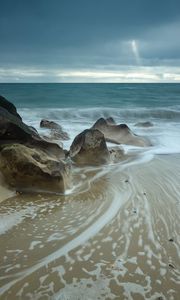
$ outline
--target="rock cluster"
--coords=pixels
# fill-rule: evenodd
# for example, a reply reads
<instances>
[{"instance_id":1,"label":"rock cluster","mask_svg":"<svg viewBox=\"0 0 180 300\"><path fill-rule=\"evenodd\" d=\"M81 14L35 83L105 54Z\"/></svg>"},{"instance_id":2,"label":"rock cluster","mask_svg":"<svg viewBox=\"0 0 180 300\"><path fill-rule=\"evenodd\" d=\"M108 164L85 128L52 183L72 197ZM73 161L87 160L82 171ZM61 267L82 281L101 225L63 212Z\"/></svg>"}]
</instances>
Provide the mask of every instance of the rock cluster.
<instances>
[{"instance_id":1,"label":"rock cluster","mask_svg":"<svg viewBox=\"0 0 180 300\"><path fill-rule=\"evenodd\" d=\"M107 119L101 118L90 128L85 130L75 137L69 151L65 150L57 144L41 137L38 133L36 129L25 124L20 116L17 112L16 107L2 96L0 96L0 170L4 178L8 185L14 188L18 191L42 191L49 192L64 193L70 183L71 173L70 163L80 166L85 165L99 165L118 162L124 159L124 152L122 148L118 146L108 148L106 141L117 145L124 144L146 147L150 145L149 141L142 137L135 135L126 124L117 125L112 117ZM68 134L63 130L61 126L53 121L43 119L39 125L50 130L50 137L47 139L56 140L65 140L69 139Z\"/></svg>"},{"instance_id":2,"label":"rock cluster","mask_svg":"<svg viewBox=\"0 0 180 300\"><path fill-rule=\"evenodd\" d=\"M146 139L142 137L135 135L126 124L124 124L116 125L113 119L111 118L108 119L100 118L95 123L92 128L100 130L104 135L107 142L109 142L117 144L122 144L138 146L143 147L150 146L150 142Z\"/></svg>"},{"instance_id":3,"label":"rock cluster","mask_svg":"<svg viewBox=\"0 0 180 300\"><path fill-rule=\"evenodd\" d=\"M40 137L36 130L25 124L22 119L18 114L14 105L7 101L4 97L0 97L0 170L8 184L18 190L26 190L42 189L46 191L64 192L67 184L67 178L66 174L69 173L69 166L64 162L65 158L65 153L59 145L48 142Z\"/></svg>"}]
</instances>

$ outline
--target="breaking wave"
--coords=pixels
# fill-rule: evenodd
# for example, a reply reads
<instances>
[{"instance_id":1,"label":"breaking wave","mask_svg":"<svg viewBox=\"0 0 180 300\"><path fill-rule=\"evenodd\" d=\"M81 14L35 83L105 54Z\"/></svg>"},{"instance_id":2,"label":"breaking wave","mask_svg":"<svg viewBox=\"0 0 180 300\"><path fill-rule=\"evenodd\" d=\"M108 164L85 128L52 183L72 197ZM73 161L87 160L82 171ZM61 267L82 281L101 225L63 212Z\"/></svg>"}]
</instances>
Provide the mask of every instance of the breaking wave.
<instances>
[{"instance_id":1,"label":"breaking wave","mask_svg":"<svg viewBox=\"0 0 180 300\"><path fill-rule=\"evenodd\" d=\"M128 122L129 121L141 120L149 118L157 120L167 120L180 121L180 111L178 107L174 108L154 108L156 109L139 108L123 109L107 107L81 108L63 108L65 109L59 108L46 108L42 109L38 108L35 110L29 109L27 108L19 110L24 117L24 119L28 119L33 116L37 118L46 118L56 120L63 120L67 119L71 120L72 119L77 120L81 119L94 120L101 117L107 117L112 116L120 122L124 121Z\"/></svg>"}]
</instances>

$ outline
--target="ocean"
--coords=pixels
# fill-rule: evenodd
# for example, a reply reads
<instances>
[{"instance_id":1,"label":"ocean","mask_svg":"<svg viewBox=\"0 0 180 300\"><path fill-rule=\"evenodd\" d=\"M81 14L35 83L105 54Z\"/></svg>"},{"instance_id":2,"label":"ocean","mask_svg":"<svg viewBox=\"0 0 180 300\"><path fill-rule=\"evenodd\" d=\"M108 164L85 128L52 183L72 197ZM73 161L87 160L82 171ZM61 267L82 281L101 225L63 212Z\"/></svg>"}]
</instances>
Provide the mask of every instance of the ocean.
<instances>
[{"instance_id":1,"label":"ocean","mask_svg":"<svg viewBox=\"0 0 180 300\"><path fill-rule=\"evenodd\" d=\"M15 104L25 123L35 127L40 133L44 133L45 130L39 127L40 120L44 118L54 121L62 125L69 134L71 139L63 144L67 150L75 136L83 130L92 126L95 121L101 117L113 117L117 123L126 123L135 133L149 137L154 146L149 152L157 154L180 153L180 84L98 84L68 84L48 83L46 84L0 84L0 94L7 98ZM134 126L138 122L145 122L147 121L152 122L154 126L150 128L142 128Z\"/></svg>"}]
</instances>

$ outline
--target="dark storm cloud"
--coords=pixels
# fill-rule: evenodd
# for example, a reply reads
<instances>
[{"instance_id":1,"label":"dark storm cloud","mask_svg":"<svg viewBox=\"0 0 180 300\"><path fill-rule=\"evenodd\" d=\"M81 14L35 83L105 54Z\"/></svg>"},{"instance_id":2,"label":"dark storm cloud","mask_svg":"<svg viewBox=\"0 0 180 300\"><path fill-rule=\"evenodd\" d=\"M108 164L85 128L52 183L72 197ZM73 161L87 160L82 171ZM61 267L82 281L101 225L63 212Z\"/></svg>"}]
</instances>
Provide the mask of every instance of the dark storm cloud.
<instances>
[{"instance_id":1,"label":"dark storm cloud","mask_svg":"<svg viewBox=\"0 0 180 300\"><path fill-rule=\"evenodd\" d=\"M180 0L174 0L170 1L154 0L87 0L15 0L0 0L0 68L8 69L14 67L29 67L33 68L38 66L45 69L52 68L108 68L118 65L136 66L138 62L145 66L164 65L180 65L180 44L179 40L180 22ZM138 42L133 47L133 40Z\"/></svg>"},{"instance_id":2,"label":"dark storm cloud","mask_svg":"<svg viewBox=\"0 0 180 300\"><path fill-rule=\"evenodd\" d=\"M152 26L156 27L179 19L180 4L179 0L175 1L165 1L133 0L129 1L115 0L103 0L99 1L89 0L52 0L30 0L21 0L11 1L7 0L1 1L0 20L0 28L1 48L9 51L8 46L15 50L28 49L40 49L44 51L47 49L53 49L56 47L71 47L84 45L93 42L102 42L114 39L129 39L136 38L141 35L144 31L149 30Z\"/></svg>"}]
</instances>

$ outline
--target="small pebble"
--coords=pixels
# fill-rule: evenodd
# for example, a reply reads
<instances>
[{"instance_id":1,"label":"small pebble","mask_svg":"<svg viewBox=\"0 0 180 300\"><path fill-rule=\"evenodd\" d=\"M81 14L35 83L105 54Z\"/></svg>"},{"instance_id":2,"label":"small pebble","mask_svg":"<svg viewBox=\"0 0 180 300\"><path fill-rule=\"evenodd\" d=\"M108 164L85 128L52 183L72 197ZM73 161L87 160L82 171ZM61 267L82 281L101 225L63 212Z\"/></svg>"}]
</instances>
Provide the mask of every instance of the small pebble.
<instances>
[{"instance_id":1,"label":"small pebble","mask_svg":"<svg viewBox=\"0 0 180 300\"><path fill-rule=\"evenodd\" d=\"M173 264L169 263L169 267L173 269L175 269L175 266Z\"/></svg>"},{"instance_id":2,"label":"small pebble","mask_svg":"<svg viewBox=\"0 0 180 300\"><path fill-rule=\"evenodd\" d=\"M127 184L129 182L127 178L125 181Z\"/></svg>"},{"instance_id":3,"label":"small pebble","mask_svg":"<svg viewBox=\"0 0 180 300\"><path fill-rule=\"evenodd\" d=\"M133 213L137 213L136 209L133 209Z\"/></svg>"},{"instance_id":4,"label":"small pebble","mask_svg":"<svg viewBox=\"0 0 180 300\"><path fill-rule=\"evenodd\" d=\"M170 238L169 241L172 242L174 241L173 238Z\"/></svg>"}]
</instances>

